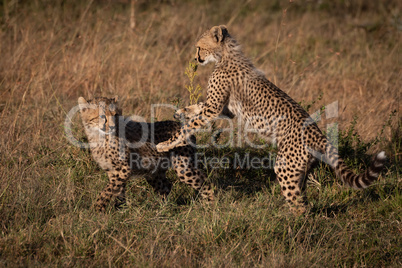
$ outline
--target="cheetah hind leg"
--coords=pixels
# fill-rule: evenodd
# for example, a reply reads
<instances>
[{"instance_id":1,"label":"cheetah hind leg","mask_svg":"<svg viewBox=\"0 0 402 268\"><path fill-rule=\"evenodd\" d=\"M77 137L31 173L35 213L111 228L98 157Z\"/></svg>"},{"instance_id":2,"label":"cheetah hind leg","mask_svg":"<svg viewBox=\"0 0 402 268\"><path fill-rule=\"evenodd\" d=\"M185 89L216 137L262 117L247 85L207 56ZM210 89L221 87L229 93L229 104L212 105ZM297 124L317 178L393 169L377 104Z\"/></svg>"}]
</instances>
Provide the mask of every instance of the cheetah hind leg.
<instances>
[{"instance_id":1,"label":"cheetah hind leg","mask_svg":"<svg viewBox=\"0 0 402 268\"><path fill-rule=\"evenodd\" d=\"M194 159L190 156L180 155L172 157L172 161L174 169L180 181L183 182L199 192L200 196L209 203L213 202L215 198L214 197L214 192L212 186L209 184L205 183L206 177L205 173L201 170L196 168L196 164L194 163ZM191 149L188 150L191 151Z\"/></svg>"},{"instance_id":2,"label":"cheetah hind leg","mask_svg":"<svg viewBox=\"0 0 402 268\"><path fill-rule=\"evenodd\" d=\"M277 160L275 167L275 171L278 180L281 187L281 192L290 207L291 212L297 215L301 215L305 213L307 206L306 207L307 201L304 193L306 178L306 168L303 168L303 165L295 165L291 170L287 170L286 166L281 165L280 161Z\"/></svg>"},{"instance_id":3,"label":"cheetah hind leg","mask_svg":"<svg viewBox=\"0 0 402 268\"><path fill-rule=\"evenodd\" d=\"M276 174L281 187L281 193L285 198L290 207L290 209L294 214L299 215L306 213L306 198L304 194L304 190L298 182L305 179L305 175L301 173L295 177L295 180L289 180L289 176L282 173Z\"/></svg>"}]
</instances>

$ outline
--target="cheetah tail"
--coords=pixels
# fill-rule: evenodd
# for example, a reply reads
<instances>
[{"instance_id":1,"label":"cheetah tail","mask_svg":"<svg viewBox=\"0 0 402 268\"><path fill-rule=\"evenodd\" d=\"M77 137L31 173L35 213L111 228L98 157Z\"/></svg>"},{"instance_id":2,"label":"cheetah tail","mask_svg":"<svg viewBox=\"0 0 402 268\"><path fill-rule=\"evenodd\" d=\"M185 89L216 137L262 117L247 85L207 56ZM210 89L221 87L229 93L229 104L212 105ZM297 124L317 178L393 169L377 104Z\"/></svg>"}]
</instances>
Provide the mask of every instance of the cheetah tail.
<instances>
[{"instance_id":1,"label":"cheetah tail","mask_svg":"<svg viewBox=\"0 0 402 268\"><path fill-rule=\"evenodd\" d=\"M356 174L349 169L341 158L339 158L337 153L333 153L328 156L328 149L327 151L327 159L329 160L329 164L334 168L336 175L347 185L355 189L362 189L366 188L372 184L378 177L380 172L383 168L386 160L386 156L384 151L382 151L375 156L371 164L368 169L364 173ZM330 151L331 151L335 148L331 148Z\"/></svg>"}]
</instances>

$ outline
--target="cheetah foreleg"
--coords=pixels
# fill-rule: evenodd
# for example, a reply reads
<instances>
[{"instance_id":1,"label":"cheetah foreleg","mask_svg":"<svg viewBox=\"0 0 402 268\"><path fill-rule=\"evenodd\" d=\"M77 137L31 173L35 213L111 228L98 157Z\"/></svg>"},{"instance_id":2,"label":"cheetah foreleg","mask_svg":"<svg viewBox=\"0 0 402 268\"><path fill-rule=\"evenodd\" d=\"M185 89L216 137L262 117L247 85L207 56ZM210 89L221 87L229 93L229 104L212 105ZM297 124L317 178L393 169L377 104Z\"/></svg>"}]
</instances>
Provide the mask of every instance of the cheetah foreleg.
<instances>
[{"instance_id":1,"label":"cheetah foreleg","mask_svg":"<svg viewBox=\"0 0 402 268\"><path fill-rule=\"evenodd\" d=\"M174 148L183 144L188 140L190 136L194 134L196 130L206 125L206 124L219 116L224 108L227 102L228 97L228 93L223 89L222 92L216 93L216 96L207 98L207 101L203 107L200 113L190 119L187 124L182 127L180 132L172 139L172 138L167 141L157 144L156 148L158 152L166 152Z\"/></svg>"},{"instance_id":2,"label":"cheetah foreleg","mask_svg":"<svg viewBox=\"0 0 402 268\"><path fill-rule=\"evenodd\" d=\"M180 132L176 134L173 138L169 139L168 141L162 142L156 145L156 148L158 152L166 152L176 147L182 146L188 144L187 142L194 133L195 133L196 129L198 129L207 124L211 119L201 115L198 115L189 120L189 121L186 125L182 127Z\"/></svg>"},{"instance_id":3,"label":"cheetah foreleg","mask_svg":"<svg viewBox=\"0 0 402 268\"><path fill-rule=\"evenodd\" d=\"M109 183L101 193L98 198L95 206L98 211L104 212L106 209L106 207L113 197L117 198L115 201L115 205L118 209L118 207L125 203L125 190L126 182L131 174L127 169L123 169L119 171L112 171L108 173L109 177Z\"/></svg>"}]
</instances>

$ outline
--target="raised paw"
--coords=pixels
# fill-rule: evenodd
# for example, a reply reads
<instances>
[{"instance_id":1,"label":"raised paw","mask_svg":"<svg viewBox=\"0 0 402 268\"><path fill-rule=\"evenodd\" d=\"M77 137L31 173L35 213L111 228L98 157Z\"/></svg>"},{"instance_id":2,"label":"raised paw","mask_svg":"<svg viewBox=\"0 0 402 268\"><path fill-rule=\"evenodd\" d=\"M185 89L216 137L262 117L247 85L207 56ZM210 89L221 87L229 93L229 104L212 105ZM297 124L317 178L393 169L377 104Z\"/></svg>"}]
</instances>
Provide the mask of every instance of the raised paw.
<instances>
[{"instance_id":1,"label":"raised paw","mask_svg":"<svg viewBox=\"0 0 402 268\"><path fill-rule=\"evenodd\" d=\"M170 142L164 141L166 142L162 142L156 145L156 150L159 152L167 152L173 148L174 147L170 145Z\"/></svg>"},{"instance_id":2,"label":"raised paw","mask_svg":"<svg viewBox=\"0 0 402 268\"><path fill-rule=\"evenodd\" d=\"M176 141L173 142L169 141L162 142L156 145L156 150L159 152L167 152L174 148L186 145L181 141L176 140Z\"/></svg>"},{"instance_id":3,"label":"raised paw","mask_svg":"<svg viewBox=\"0 0 402 268\"><path fill-rule=\"evenodd\" d=\"M174 117L176 119L189 119L195 116L201 112L204 106L204 104L203 102L199 102L199 103L188 106L184 108L180 109L175 112Z\"/></svg>"}]
</instances>

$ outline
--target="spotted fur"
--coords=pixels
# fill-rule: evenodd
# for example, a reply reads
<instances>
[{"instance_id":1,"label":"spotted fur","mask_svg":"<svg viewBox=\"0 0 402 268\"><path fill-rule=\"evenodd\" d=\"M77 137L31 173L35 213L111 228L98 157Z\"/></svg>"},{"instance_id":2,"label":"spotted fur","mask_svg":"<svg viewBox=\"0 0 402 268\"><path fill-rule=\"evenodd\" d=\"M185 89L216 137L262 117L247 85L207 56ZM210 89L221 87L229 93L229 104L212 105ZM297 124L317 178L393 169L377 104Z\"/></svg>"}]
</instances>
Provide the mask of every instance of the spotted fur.
<instances>
[{"instance_id":1,"label":"spotted fur","mask_svg":"<svg viewBox=\"0 0 402 268\"><path fill-rule=\"evenodd\" d=\"M125 202L125 187L129 178L133 176L144 176L155 191L164 196L168 195L171 189L171 184L166 178L165 173L170 165L172 166L180 180L200 192L201 196L209 201L213 201L213 192L210 186L204 183L206 176L202 170L197 169L194 156L196 152L195 148L187 144L162 153L156 151L155 144L169 139L180 130L180 123L173 121L166 121L151 123L140 123L121 116L121 111L117 106L117 99L98 98L88 101L81 97L78 100L82 120L91 150L92 157L108 175L109 183L101 193L95 205L97 210L104 211L112 198L116 199L117 208ZM195 143L195 138L191 136L191 142Z\"/></svg>"},{"instance_id":2,"label":"spotted fur","mask_svg":"<svg viewBox=\"0 0 402 268\"><path fill-rule=\"evenodd\" d=\"M224 25L214 27L202 34L197 43L195 59L202 65L215 61L215 68L209 79L206 101L198 112L188 122L177 135L170 140L157 145L157 151L166 151L183 142L198 129L220 115L226 105L233 114L240 117L252 126L265 138L276 143L278 148L278 152L274 169L282 189L283 194L293 210L300 212L305 212L305 200L302 194L305 186L305 180L306 174L317 159L326 161L334 169L336 174L346 185L358 189L366 188L377 179L386 159L384 152L380 152L366 172L359 175L353 173L339 156L336 148L331 144L305 110L295 101L266 78L242 52L236 40L232 38Z\"/></svg>"}]
</instances>

